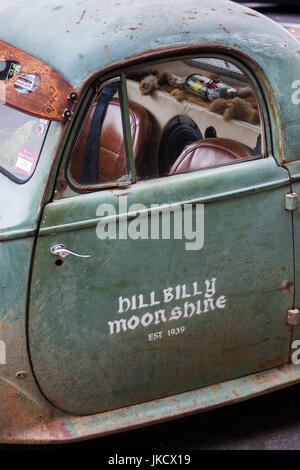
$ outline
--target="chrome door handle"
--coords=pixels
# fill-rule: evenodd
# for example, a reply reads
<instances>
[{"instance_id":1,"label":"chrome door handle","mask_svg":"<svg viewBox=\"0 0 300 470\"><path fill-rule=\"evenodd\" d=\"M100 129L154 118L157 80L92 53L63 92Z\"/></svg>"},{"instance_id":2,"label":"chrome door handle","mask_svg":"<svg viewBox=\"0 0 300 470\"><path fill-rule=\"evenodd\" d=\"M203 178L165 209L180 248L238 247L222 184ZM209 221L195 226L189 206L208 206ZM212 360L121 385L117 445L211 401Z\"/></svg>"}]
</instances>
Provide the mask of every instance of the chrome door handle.
<instances>
[{"instance_id":1,"label":"chrome door handle","mask_svg":"<svg viewBox=\"0 0 300 470\"><path fill-rule=\"evenodd\" d=\"M66 248L65 245L61 244L56 244L52 246L50 250L51 254L64 258L70 255L71 255L82 258L88 258L91 256L89 255L82 255L71 251Z\"/></svg>"}]
</instances>

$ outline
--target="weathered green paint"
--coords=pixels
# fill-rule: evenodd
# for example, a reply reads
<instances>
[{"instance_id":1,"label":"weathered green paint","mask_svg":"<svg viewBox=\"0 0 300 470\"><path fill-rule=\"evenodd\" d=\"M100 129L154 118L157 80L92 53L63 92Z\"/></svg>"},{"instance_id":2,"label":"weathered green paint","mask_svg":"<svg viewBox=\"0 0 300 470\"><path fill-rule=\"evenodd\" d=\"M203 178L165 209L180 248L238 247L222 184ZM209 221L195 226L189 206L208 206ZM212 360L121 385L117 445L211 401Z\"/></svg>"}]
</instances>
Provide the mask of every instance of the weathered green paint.
<instances>
[{"instance_id":1,"label":"weathered green paint","mask_svg":"<svg viewBox=\"0 0 300 470\"><path fill-rule=\"evenodd\" d=\"M29 395L31 399L47 406L47 402L41 394L31 370L26 341L26 313L30 271L34 242L34 235L37 231L37 220L40 214L44 191L54 156L54 149L58 141L62 128L61 124L52 123L48 135L49 139L45 144L35 173L29 182L24 185L18 185L0 173L0 203L1 207L0 230L0 254L2 267L0 289L0 340L5 340L6 346L6 365L0 364L0 377L16 387L16 391L20 390ZM26 371L27 375L23 380L15 377L18 371Z\"/></svg>"},{"instance_id":2,"label":"weathered green paint","mask_svg":"<svg viewBox=\"0 0 300 470\"><path fill-rule=\"evenodd\" d=\"M65 199L48 204L44 212L34 262L29 323L30 350L35 374L44 393L52 403L70 413L87 414L106 411L174 394L263 370L267 364L280 365L288 361L291 328L285 323L285 314L293 301L293 289L283 290L286 281L293 278L293 255L291 214L284 209L284 195L289 189L288 172L277 165L271 157L192 174L169 177L167 187L162 179L139 183L122 191L103 191ZM185 251L186 240L98 240L96 233L96 214L98 205L109 202L115 206L118 214L122 194L128 196L128 206L137 201L149 207L151 203L188 204L194 202L205 203L205 245L201 251ZM174 321L161 321L130 329L131 322L127 323L127 330L111 334L109 321L134 318L163 309L168 320L173 308L202 298L202 314ZM118 298L144 294L143 302L149 304L149 294L155 290L155 301L162 300L162 289L182 284L190 286L196 281L203 294L184 298L118 314ZM75 252L92 255L89 259L67 258L62 266L57 266L49 250L54 243L62 243ZM205 281L216 277L216 292L214 296L214 310L204 304ZM186 329L182 336L168 337L166 330L182 326ZM147 335L162 330L165 338L151 342ZM226 308L216 308L217 298L223 295L227 298Z\"/></svg>"},{"instance_id":3,"label":"weathered green paint","mask_svg":"<svg viewBox=\"0 0 300 470\"><path fill-rule=\"evenodd\" d=\"M78 196L66 191L67 198L51 202L64 141L55 155L64 125L52 122L35 174L28 183L19 186L0 173L1 234L0 338L6 341L7 365L0 364L0 442L59 442L105 434L240 400L300 381L299 369L289 365L249 375L288 362L291 337L299 339L299 327L290 328L285 321L286 309L299 306L298 209L292 213L284 209L284 193L298 189L300 107L293 103L293 82L300 78L300 45L283 28L257 13L225 0L155 2L119 0L109 4L102 1L40 0L39 9L21 0L0 4L1 38L44 61L63 75L81 94L78 111L89 83L95 75L123 69L140 59L159 59L161 53L217 52L235 58L254 75L266 104L271 126L267 131L272 157L170 178L167 186L160 180L139 183L125 190L104 191ZM205 316L185 318L189 341L188 346L179 335L171 344L161 341L146 347L147 328L123 332L108 339L107 322L115 315L118 295L148 294L163 288L197 281L201 284L212 277L217 277L216 292L229 298L225 309L216 309ZM205 247L198 253L184 251L183 242L102 242L96 238L97 208L102 201L116 204L127 191L130 203L205 203ZM49 250L53 242L65 243L71 250L92 254L89 260L67 258L62 266L56 266ZM54 407L47 398L55 405L74 414L97 413L92 416L72 416ZM34 259L33 279L30 293L30 267ZM29 323L29 353L26 337L27 319ZM15 375L20 371L27 372L21 379ZM287 169L281 168L282 162L288 162ZM295 227L293 248L292 219ZM290 174L295 180L290 188ZM29 304L29 320L25 315Z\"/></svg>"},{"instance_id":4,"label":"weathered green paint","mask_svg":"<svg viewBox=\"0 0 300 470\"><path fill-rule=\"evenodd\" d=\"M6 357L6 365L0 364L0 379L12 385L15 389L15 393L19 392L29 396L29 401L34 401L42 406L47 408L47 402L41 394L31 371L26 341L26 310L29 279L29 273L34 239L32 237L17 239L0 242L0 253L2 266L0 292L0 340L5 341ZM6 412L6 408L1 406L0 417L0 428L2 433L1 424L6 421L2 417ZM20 371L25 371L27 376L22 379L17 378L16 374ZM4 397L1 403L5 402ZM16 415L14 419L18 419Z\"/></svg>"}]
</instances>

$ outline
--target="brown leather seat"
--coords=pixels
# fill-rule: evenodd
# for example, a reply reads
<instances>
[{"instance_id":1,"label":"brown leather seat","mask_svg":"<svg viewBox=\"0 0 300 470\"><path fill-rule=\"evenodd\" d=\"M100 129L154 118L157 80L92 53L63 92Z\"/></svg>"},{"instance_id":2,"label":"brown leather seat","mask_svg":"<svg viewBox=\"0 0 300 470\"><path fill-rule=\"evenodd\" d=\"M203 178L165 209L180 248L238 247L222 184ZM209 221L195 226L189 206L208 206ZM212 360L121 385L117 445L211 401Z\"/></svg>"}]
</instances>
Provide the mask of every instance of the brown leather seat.
<instances>
[{"instance_id":1,"label":"brown leather seat","mask_svg":"<svg viewBox=\"0 0 300 470\"><path fill-rule=\"evenodd\" d=\"M170 175L179 173L183 173L204 168L212 167L232 162L240 159L253 157L253 151L245 145L231 139L219 138L209 138L207 139L199 140L190 145L185 148L172 166L169 172Z\"/></svg>"},{"instance_id":2,"label":"brown leather seat","mask_svg":"<svg viewBox=\"0 0 300 470\"><path fill-rule=\"evenodd\" d=\"M100 143L98 175L98 182L102 183L115 181L127 173L126 160L120 104L119 99L112 99L107 107L100 135ZM133 102L129 102L129 113L133 152L137 175L143 176L145 164L143 161L143 155L149 138L151 134L152 125L147 111L139 105ZM74 148L70 168L72 177L78 184L80 183L86 143L89 132L92 119L97 103L95 102L85 122L80 136ZM155 159L147 162L147 167L156 167Z\"/></svg>"}]
</instances>

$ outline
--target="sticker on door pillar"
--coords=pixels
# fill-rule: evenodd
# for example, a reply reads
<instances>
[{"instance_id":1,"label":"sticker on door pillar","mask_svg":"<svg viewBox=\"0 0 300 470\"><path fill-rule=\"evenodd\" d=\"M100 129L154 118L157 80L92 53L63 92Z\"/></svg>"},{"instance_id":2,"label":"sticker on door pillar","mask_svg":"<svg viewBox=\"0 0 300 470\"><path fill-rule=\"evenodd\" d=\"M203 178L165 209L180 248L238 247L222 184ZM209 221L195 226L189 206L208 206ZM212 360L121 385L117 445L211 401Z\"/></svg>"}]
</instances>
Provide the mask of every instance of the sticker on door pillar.
<instances>
[{"instance_id":1,"label":"sticker on door pillar","mask_svg":"<svg viewBox=\"0 0 300 470\"><path fill-rule=\"evenodd\" d=\"M40 84L40 80L39 77L33 74L28 74L17 79L14 86L17 92L22 94L26 94L34 92L37 90Z\"/></svg>"},{"instance_id":2,"label":"sticker on door pillar","mask_svg":"<svg viewBox=\"0 0 300 470\"><path fill-rule=\"evenodd\" d=\"M167 332L168 337L184 333L185 329L180 322L183 322L186 326L191 318L198 318L215 310L222 310L226 308L227 300L224 294L217 293L217 280L215 277L201 282L196 281L189 284L182 284L171 287L167 287L159 291L153 291L147 294L139 294L128 297L120 296L117 301L117 312L118 318L107 322L110 335L127 333L133 330L143 328L150 332L148 326L157 334L149 337L149 341L162 337L159 330L161 326L165 325L171 328Z\"/></svg>"},{"instance_id":3,"label":"sticker on door pillar","mask_svg":"<svg viewBox=\"0 0 300 470\"><path fill-rule=\"evenodd\" d=\"M21 145L16 160L14 164L14 168L19 171L29 176L31 175L38 157L38 155L36 151L30 149L25 146Z\"/></svg>"}]
</instances>

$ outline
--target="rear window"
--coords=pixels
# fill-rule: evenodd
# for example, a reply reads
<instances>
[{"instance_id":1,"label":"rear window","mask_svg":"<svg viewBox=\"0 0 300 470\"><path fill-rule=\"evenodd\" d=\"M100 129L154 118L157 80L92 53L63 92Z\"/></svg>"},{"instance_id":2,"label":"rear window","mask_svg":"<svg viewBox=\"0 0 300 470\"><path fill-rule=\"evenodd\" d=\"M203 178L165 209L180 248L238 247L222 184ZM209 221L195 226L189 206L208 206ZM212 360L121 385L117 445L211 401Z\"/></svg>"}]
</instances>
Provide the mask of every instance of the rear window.
<instances>
[{"instance_id":1,"label":"rear window","mask_svg":"<svg viewBox=\"0 0 300 470\"><path fill-rule=\"evenodd\" d=\"M0 104L0 171L17 182L26 182L32 175L36 167L43 144L49 125L50 121L43 119L36 118L22 112L18 111L3 104Z\"/></svg>"}]
</instances>

